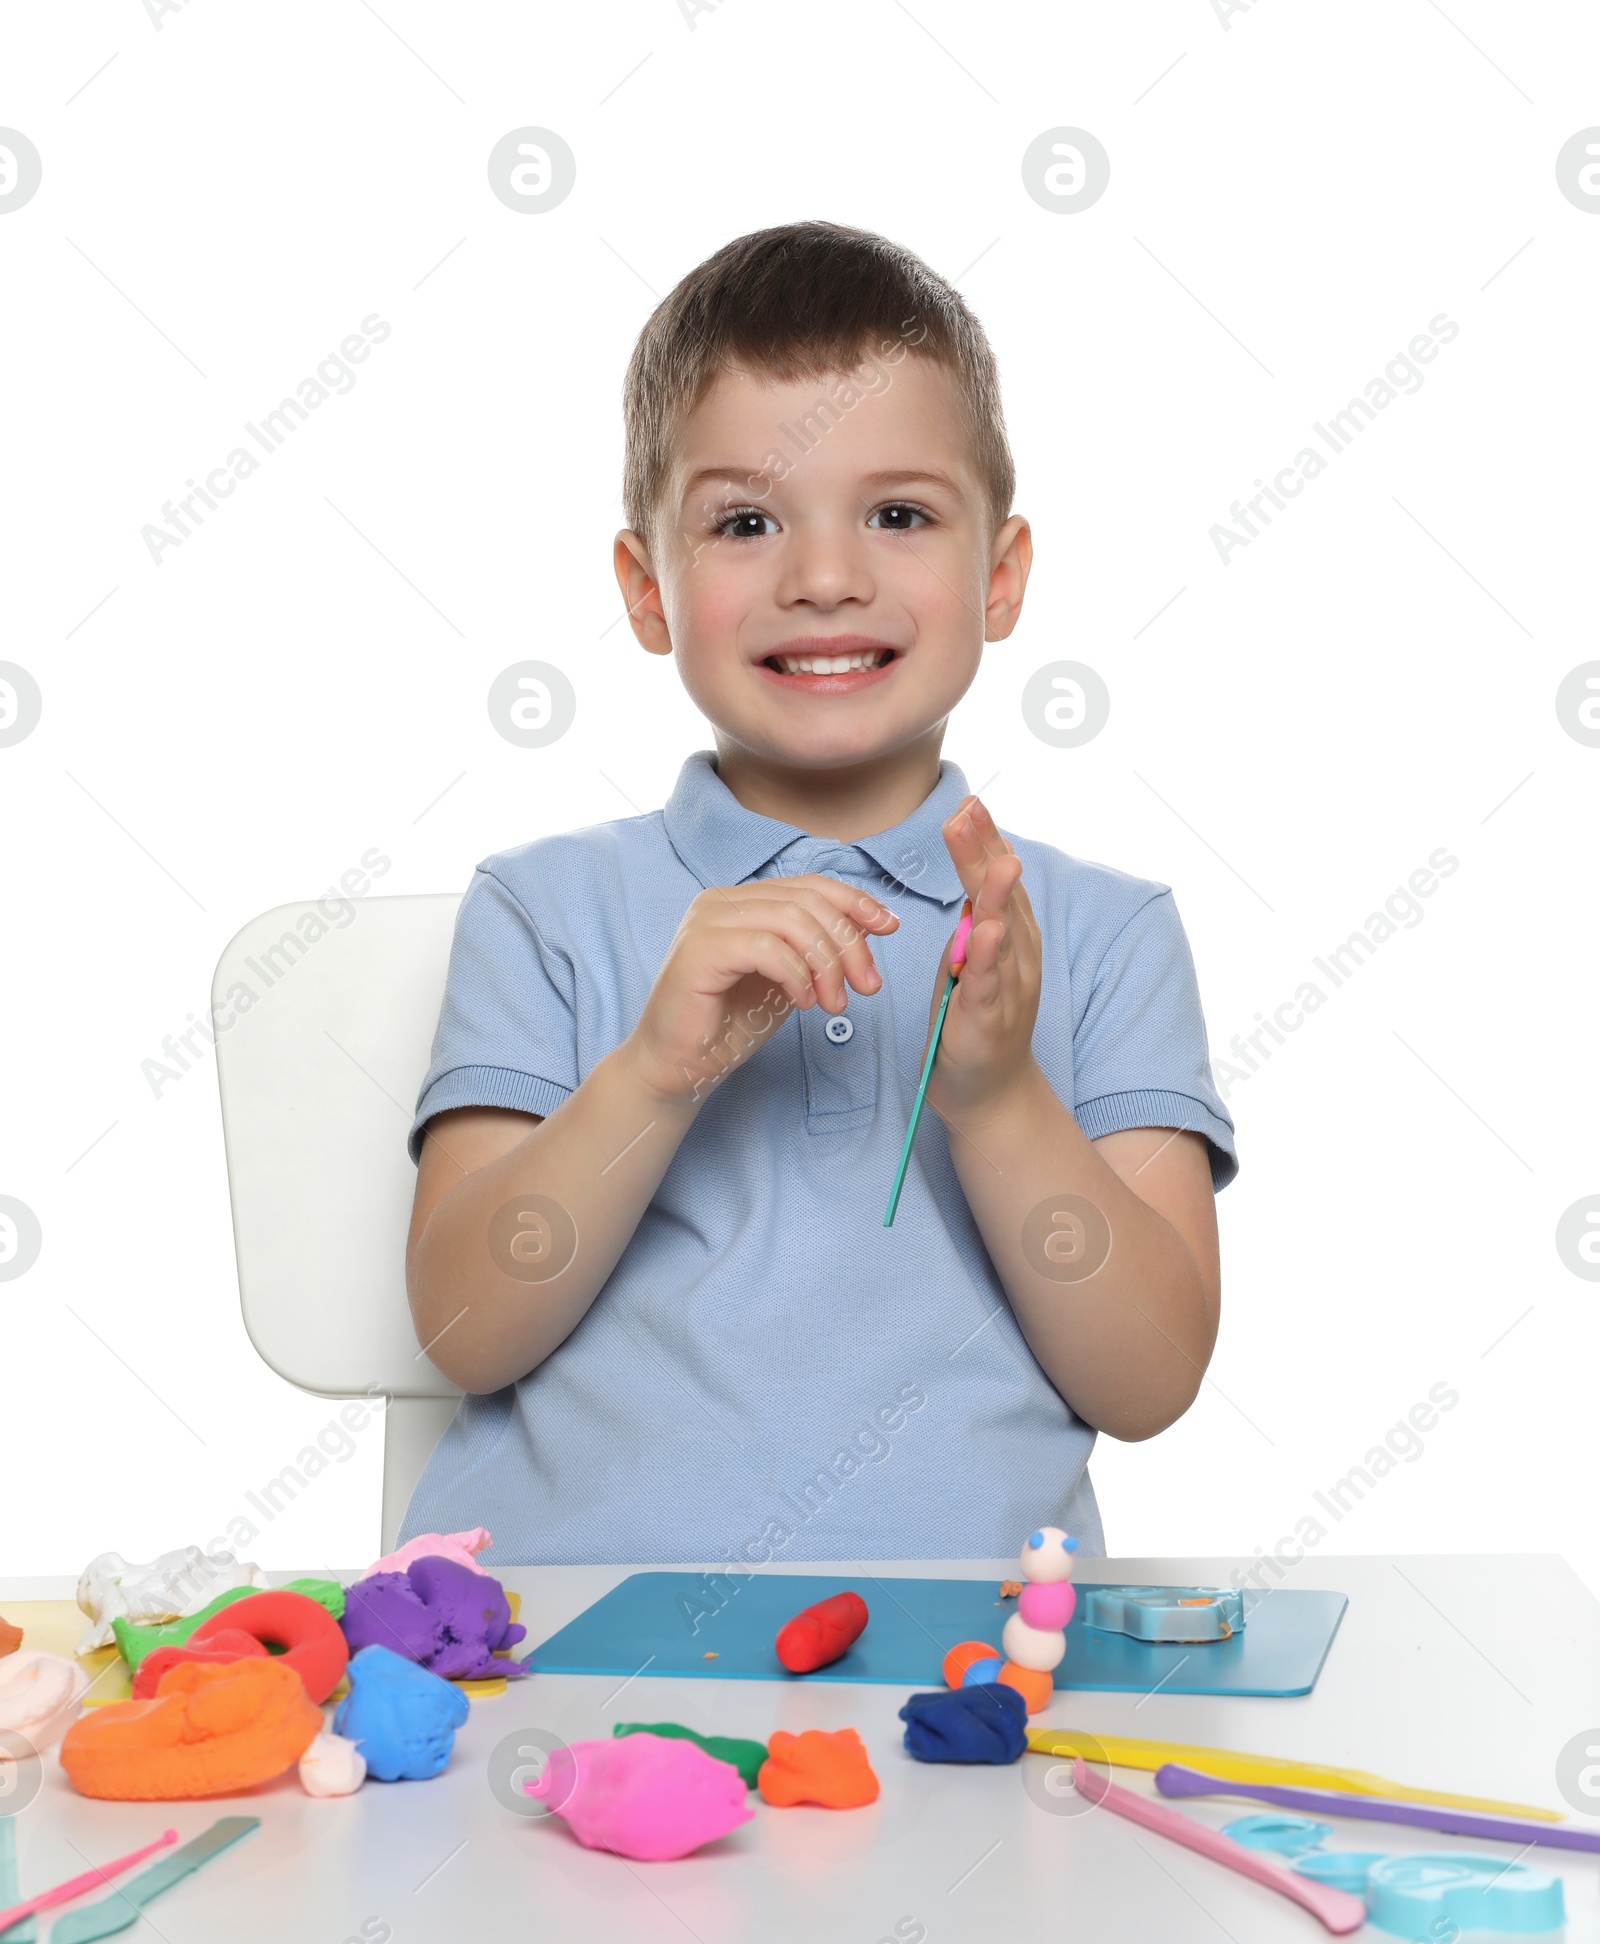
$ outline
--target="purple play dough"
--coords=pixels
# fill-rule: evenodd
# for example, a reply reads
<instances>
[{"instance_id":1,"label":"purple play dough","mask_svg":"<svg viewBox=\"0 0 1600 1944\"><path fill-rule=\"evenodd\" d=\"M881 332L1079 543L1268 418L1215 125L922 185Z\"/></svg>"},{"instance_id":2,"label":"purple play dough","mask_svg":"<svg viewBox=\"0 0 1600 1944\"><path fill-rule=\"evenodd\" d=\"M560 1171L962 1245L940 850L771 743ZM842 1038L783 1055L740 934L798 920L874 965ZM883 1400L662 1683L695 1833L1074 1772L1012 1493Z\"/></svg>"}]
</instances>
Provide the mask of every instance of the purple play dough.
<instances>
[{"instance_id":1,"label":"purple play dough","mask_svg":"<svg viewBox=\"0 0 1600 1944\"><path fill-rule=\"evenodd\" d=\"M525 1636L525 1628L511 1622L508 1602L498 1580L442 1557L428 1556L413 1561L407 1572L374 1574L348 1587L342 1626L353 1654L366 1646L380 1645L444 1678L521 1678L528 1670L519 1662L494 1657L494 1649L511 1647Z\"/></svg>"}]
</instances>

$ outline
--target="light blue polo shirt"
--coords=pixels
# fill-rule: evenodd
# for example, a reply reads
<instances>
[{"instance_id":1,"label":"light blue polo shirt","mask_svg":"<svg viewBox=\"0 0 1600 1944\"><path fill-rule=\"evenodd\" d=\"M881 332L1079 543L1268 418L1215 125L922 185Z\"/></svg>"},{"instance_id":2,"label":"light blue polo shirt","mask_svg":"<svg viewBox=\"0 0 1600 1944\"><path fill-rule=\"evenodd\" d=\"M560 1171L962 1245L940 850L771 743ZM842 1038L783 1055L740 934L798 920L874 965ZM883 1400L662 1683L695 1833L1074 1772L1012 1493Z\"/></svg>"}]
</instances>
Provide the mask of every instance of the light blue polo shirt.
<instances>
[{"instance_id":1,"label":"light blue polo shirt","mask_svg":"<svg viewBox=\"0 0 1600 1944\"><path fill-rule=\"evenodd\" d=\"M459 1105L493 1105L549 1116L634 1026L685 909L702 888L816 871L864 886L898 912L900 929L871 943L884 985L837 1017L796 1010L770 1041L710 1093L607 1282L566 1342L514 1386L464 1399L414 1493L400 1537L485 1525L494 1536L487 1564L639 1561L764 1565L802 1559L1004 1557L1041 1524L1078 1534L1083 1556L1104 1556L1101 1522L1086 1467L1095 1437L1048 1382L1022 1336L959 1185L940 1120L925 1114L894 1227L882 1220L923 1058L932 983L964 894L939 829L969 788L952 762L915 814L891 830L844 846L742 808L703 751L688 758L664 810L534 841L480 863L459 910L442 1013L409 1142L415 1160L428 1117ZM1034 1055L1089 1137L1144 1125L1197 1130L1207 1137L1216 1188L1237 1173L1232 1120L1213 1086L1193 960L1170 889L1011 835L1045 945Z\"/></svg>"}]
</instances>

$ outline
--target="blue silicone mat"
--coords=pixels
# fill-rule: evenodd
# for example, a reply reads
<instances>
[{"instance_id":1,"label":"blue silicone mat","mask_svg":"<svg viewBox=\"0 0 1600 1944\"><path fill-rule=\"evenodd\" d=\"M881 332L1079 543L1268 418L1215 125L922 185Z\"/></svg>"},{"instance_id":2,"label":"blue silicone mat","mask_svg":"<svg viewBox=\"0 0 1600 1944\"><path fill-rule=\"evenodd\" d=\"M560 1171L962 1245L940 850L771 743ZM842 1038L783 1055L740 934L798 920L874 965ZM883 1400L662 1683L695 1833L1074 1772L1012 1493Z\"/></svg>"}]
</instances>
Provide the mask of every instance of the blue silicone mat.
<instances>
[{"instance_id":1,"label":"blue silicone mat","mask_svg":"<svg viewBox=\"0 0 1600 1944\"><path fill-rule=\"evenodd\" d=\"M634 1573L535 1649L528 1663L537 1672L873 1683L930 1689L942 1686L941 1659L950 1646L972 1638L998 1642L1016 1600L1000 1600L997 1581L657 1571ZM1196 1646L1146 1642L1083 1625L1081 1603L1068 1629L1067 1654L1054 1676L1056 1688L1085 1691L1292 1696L1312 1691L1348 1603L1340 1592L1277 1588L1249 1598L1247 1623L1232 1638ZM843 1658L812 1676L792 1676L778 1663L772 1642L783 1623L807 1606L842 1590L858 1591L870 1610L868 1628Z\"/></svg>"}]
</instances>

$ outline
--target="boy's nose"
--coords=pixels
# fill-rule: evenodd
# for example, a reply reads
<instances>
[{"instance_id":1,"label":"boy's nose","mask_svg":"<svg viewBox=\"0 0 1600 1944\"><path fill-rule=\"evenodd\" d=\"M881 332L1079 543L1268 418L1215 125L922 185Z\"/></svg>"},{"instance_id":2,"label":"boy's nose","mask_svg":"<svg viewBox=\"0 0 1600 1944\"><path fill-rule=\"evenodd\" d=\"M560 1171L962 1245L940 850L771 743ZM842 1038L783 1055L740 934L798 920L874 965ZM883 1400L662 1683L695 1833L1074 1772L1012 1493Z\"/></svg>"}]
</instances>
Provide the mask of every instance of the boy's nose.
<instances>
[{"instance_id":1,"label":"boy's nose","mask_svg":"<svg viewBox=\"0 0 1600 1944\"><path fill-rule=\"evenodd\" d=\"M875 588L866 551L850 537L835 532L795 533L785 549L776 594L782 605L806 603L827 611L849 601L870 602Z\"/></svg>"}]
</instances>

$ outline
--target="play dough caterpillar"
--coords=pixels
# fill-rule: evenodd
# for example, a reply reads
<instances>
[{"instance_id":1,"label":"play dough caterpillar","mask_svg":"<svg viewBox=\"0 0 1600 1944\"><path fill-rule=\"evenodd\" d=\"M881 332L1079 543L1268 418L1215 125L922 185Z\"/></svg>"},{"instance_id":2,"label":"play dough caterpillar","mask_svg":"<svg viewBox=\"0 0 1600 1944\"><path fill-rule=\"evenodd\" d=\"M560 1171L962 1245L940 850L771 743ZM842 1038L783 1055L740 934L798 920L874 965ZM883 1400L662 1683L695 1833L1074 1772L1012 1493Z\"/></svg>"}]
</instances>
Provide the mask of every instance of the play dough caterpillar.
<instances>
[{"instance_id":1,"label":"play dough caterpillar","mask_svg":"<svg viewBox=\"0 0 1600 1944\"><path fill-rule=\"evenodd\" d=\"M1071 1582L1077 1542L1061 1529L1048 1527L1033 1531L1021 1550L1021 1568L1024 1578L1017 1611L1007 1619L1001 1636L1005 1659L992 1647L980 1641L962 1642L948 1651L943 1662L944 1679L951 1688L998 1681L1019 1692L1030 1715L1046 1707L1054 1690L1053 1671L1066 1654L1065 1631L1075 1610L1076 1594Z\"/></svg>"}]
</instances>

